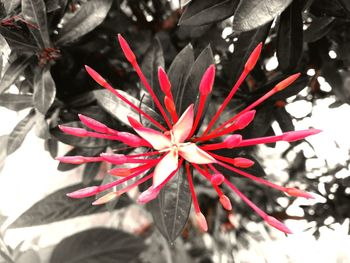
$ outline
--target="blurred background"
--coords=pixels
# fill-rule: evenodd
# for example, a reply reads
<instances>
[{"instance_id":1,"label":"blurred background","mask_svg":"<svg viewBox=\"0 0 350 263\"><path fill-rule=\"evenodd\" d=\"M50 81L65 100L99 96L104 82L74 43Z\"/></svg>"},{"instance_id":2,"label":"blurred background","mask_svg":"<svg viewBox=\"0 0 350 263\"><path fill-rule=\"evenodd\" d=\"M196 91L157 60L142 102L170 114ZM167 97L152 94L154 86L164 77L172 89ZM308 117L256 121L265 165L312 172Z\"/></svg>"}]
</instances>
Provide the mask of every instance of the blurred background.
<instances>
[{"instance_id":1,"label":"blurred background","mask_svg":"<svg viewBox=\"0 0 350 263\"><path fill-rule=\"evenodd\" d=\"M350 4L345 0L328 1L294 0L211 0L207 1L127 0L10 0L1 1L0 16L0 44L2 53L0 67L0 145L0 262L204 262L310 262L341 263L350 262L349 243L350 192L349 159L350 142L347 121L349 115L350 81ZM78 165L60 163L53 157L76 155L97 156L102 152L120 147L105 140L67 136L60 132L56 125L64 124L81 127L77 114L82 113L118 129L128 129L122 121L126 108L113 106L99 93L100 87L92 81L84 69L84 64L93 67L112 84L141 100L139 79L124 57L116 39L118 32L126 38L136 55L147 78L155 85L154 69L161 65L168 71L180 52L190 43L195 58L188 74L204 72L203 53L216 64L216 76L211 104L203 121L204 125L213 115L243 70L245 61L258 43L263 41L264 47L258 63L224 113L223 118L238 111L264 94L282 79L299 71L302 76L288 89L270 98L258 107L254 122L242 132L244 138L268 136L288 131L312 128L322 129L322 133L295 143L279 142L273 145L264 145L231 153L254 158L257 164L254 175L263 177L278 184L299 188L314 193L317 198L310 200L290 197L231 174L227 175L241 190L261 208L285 223L295 233L288 236L268 227L239 199L233 193L226 193L232 200L233 209L230 213L222 209L215 195L205 182L196 179L196 190L202 210L208 220L209 232L204 234L199 228L191 212L180 223L180 234L170 239L163 237L164 231L154 224L153 209L136 204L137 188L106 206L91 206L92 198L74 200L67 198L65 194L88 185L105 183L112 179L106 174L109 166L98 163Z\"/></svg>"}]
</instances>

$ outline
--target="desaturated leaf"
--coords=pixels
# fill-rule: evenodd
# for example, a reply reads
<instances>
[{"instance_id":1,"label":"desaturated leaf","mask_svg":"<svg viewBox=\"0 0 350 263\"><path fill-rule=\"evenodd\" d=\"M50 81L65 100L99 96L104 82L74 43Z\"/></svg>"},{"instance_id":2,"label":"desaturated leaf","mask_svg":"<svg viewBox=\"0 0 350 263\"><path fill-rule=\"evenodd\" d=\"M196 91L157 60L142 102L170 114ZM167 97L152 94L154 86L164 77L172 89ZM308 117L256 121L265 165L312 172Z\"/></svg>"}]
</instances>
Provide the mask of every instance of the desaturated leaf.
<instances>
[{"instance_id":1,"label":"desaturated leaf","mask_svg":"<svg viewBox=\"0 0 350 263\"><path fill-rule=\"evenodd\" d=\"M271 26L271 22L257 29L248 32L244 32L239 35L237 42L234 43L234 50L233 54L229 59L227 63L226 68L229 83L233 83L231 85L237 81L239 76L242 72L245 64L251 53L260 42L264 42L269 32Z\"/></svg>"},{"instance_id":2,"label":"desaturated leaf","mask_svg":"<svg viewBox=\"0 0 350 263\"><path fill-rule=\"evenodd\" d=\"M248 1L240 1L234 15L233 26L234 31L239 32L245 31L249 31L257 28L271 21L286 9L293 0L250 0Z\"/></svg>"},{"instance_id":3,"label":"desaturated leaf","mask_svg":"<svg viewBox=\"0 0 350 263\"><path fill-rule=\"evenodd\" d=\"M280 22L278 30L277 47L277 56L280 69L285 72L290 72L296 69L298 65L302 55L303 49L303 29L302 12L302 8L301 4L299 0L295 0L282 14L280 18Z\"/></svg>"},{"instance_id":4,"label":"desaturated leaf","mask_svg":"<svg viewBox=\"0 0 350 263\"><path fill-rule=\"evenodd\" d=\"M5 163L5 160L7 156L7 151L8 135L3 135L1 136L0 137L0 173L3 168Z\"/></svg>"},{"instance_id":5,"label":"desaturated leaf","mask_svg":"<svg viewBox=\"0 0 350 263\"><path fill-rule=\"evenodd\" d=\"M31 249L29 249L19 255L20 256L16 259L16 263L40 263L41 261L41 260L38 254L35 250Z\"/></svg>"},{"instance_id":6,"label":"desaturated leaf","mask_svg":"<svg viewBox=\"0 0 350 263\"><path fill-rule=\"evenodd\" d=\"M181 8L185 6L186 5L192 1L190 0L179 0L180 2L180 4Z\"/></svg>"},{"instance_id":7,"label":"desaturated leaf","mask_svg":"<svg viewBox=\"0 0 350 263\"><path fill-rule=\"evenodd\" d=\"M8 13L12 12L17 6L19 6L21 0L5 0L4 2L3 0L5 7L5 8L7 12Z\"/></svg>"},{"instance_id":8,"label":"desaturated leaf","mask_svg":"<svg viewBox=\"0 0 350 263\"><path fill-rule=\"evenodd\" d=\"M0 82L0 93L2 93L9 88L22 73L29 63L29 57L27 56L20 56L12 62L10 63L3 76Z\"/></svg>"},{"instance_id":9,"label":"desaturated leaf","mask_svg":"<svg viewBox=\"0 0 350 263\"><path fill-rule=\"evenodd\" d=\"M36 118L35 129L35 133L37 136L38 137L45 140L49 138L50 136L49 130L49 126L46 119L44 118L46 117L39 112L37 112L36 115L37 115Z\"/></svg>"},{"instance_id":10,"label":"desaturated leaf","mask_svg":"<svg viewBox=\"0 0 350 263\"><path fill-rule=\"evenodd\" d=\"M111 7L113 0L103 0L99 1L89 1L83 4L73 17L65 23L62 29L59 33L57 42L55 43L58 45L64 45L75 41L82 36L88 33L94 29L102 23Z\"/></svg>"},{"instance_id":11,"label":"desaturated leaf","mask_svg":"<svg viewBox=\"0 0 350 263\"><path fill-rule=\"evenodd\" d=\"M20 94L0 94L0 105L3 107L5 107L11 110L18 111L22 110L26 108L31 107L33 106L32 97L32 95Z\"/></svg>"},{"instance_id":12,"label":"desaturated leaf","mask_svg":"<svg viewBox=\"0 0 350 263\"><path fill-rule=\"evenodd\" d=\"M100 162L93 162L91 163L87 163L85 166L83 173L83 180L82 180L84 185L88 185L94 180L98 173L100 169L102 163Z\"/></svg>"},{"instance_id":13,"label":"desaturated leaf","mask_svg":"<svg viewBox=\"0 0 350 263\"><path fill-rule=\"evenodd\" d=\"M133 262L145 248L143 240L130 234L111 228L94 228L73 235L62 240L55 248L51 256L50 263L98 263L120 263Z\"/></svg>"},{"instance_id":14,"label":"desaturated leaf","mask_svg":"<svg viewBox=\"0 0 350 263\"><path fill-rule=\"evenodd\" d=\"M160 43L160 40L156 37L152 42L145 54L141 65L142 71L160 102L163 104L164 95L160 87L158 79L158 67L164 67L164 59L163 54L162 47ZM146 90L142 83L141 86L145 92L141 93L142 102L151 107L155 110L155 106L152 98Z\"/></svg>"},{"instance_id":15,"label":"desaturated leaf","mask_svg":"<svg viewBox=\"0 0 350 263\"><path fill-rule=\"evenodd\" d=\"M54 139L50 138L46 140L45 141L45 150L47 150L50 154L51 157L54 158L57 156L58 150L58 141Z\"/></svg>"},{"instance_id":16,"label":"desaturated leaf","mask_svg":"<svg viewBox=\"0 0 350 263\"><path fill-rule=\"evenodd\" d=\"M173 242L182 232L184 228L189 216L191 205L191 195L185 170L186 169L182 166L179 170L174 176L162 189L159 194L157 198L152 201L147 205L150 209L155 223L157 227L161 233L169 242Z\"/></svg>"},{"instance_id":17,"label":"desaturated leaf","mask_svg":"<svg viewBox=\"0 0 350 263\"><path fill-rule=\"evenodd\" d=\"M54 101L56 93L56 88L54 80L53 80L49 69L45 69L44 71L38 71L34 78L34 87L33 102L35 107L38 111L44 115L45 115L50 107Z\"/></svg>"},{"instance_id":18,"label":"desaturated leaf","mask_svg":"<svg viewBox=\"0 0 350 263\"><path fill-rule=\"evenodd\" d=\"M275 113L274 115L282 131L283 132L294 131L294 125L291 117L284 107L282 108L277 108L274 113Z\"/></svg>"},{"instance_id":19,"label":"desaturated leaf","mask_svg":"<svg viewBox=\"0 0 350 263\"><path fill-rule=\"evenodd\" d=\"M14 29L10 29L6 27L0 27L0 33L5 39L9 46L12 51L17 51L23 53L32 54L39 48L33 43L31 43L30 39L23 35L23 33Z\"/></svg>"},{"instance_id":20,"label":"desaturated leaf","mask_svg":"<svg viewBox=\"0 0 350 263\"><path fill-rule=\"evenodd\" d=\"M13 130L9 135L7 146L7 153L8 155L13 153L14 152L20 147L24 140L27 134L31 129L35 123L36 115L34 110L31 110L28 115L17 124Z\"/></svg>"},{"instance_id":21,"label":"desaturated leaf","mask_svg":"<svg viewBox=\"0 0 350 263\"><path fill-rule=\"evenodd\" d=\"M130 126L129 122L127 117L130 116L136 119L140 119L140 114L136 112L129 106L109 91L107 90L98 90L94 92L95 96L99 104L103 108L113 116L120 120L123 123ZM127 93L121 90L117 90L119 93L130 101L136 106L142 108L143 111L148 114L156 120L162 124L162 118L152 109ZM148 119L141 115L141 119L144 126L150 127L154 126Z\"/></svg>"},{"instance_id":22,"label":"desaturated leaf","mask_svg":"<svg viewBox=\"0 0 350 263\"><path fill-rule=\"evenodd\" d=\"M181 109L183 95L185 88L185 83L189 75L192 66L194 62L194 58L193 49L191 45L189 44L177 55L170 66L168 71L168 75L170 82L172 86L172 92L175 102L177 112L179 115L186 109Z\"/></svg>"},{"instance_id":23,"label":"desaturated leaf","mask_svg":"<svg viewBox=\"0 0 350 263\"><path fill-rule=\"evenodd\" d=\"M311 24L310 25L303 33L304 33L304 41L307 42L314 42L320 39L326 35L332 29L335 24L334 22L335 18L333 17L314 17Z\"/></svg>"},{"instance_id":24,"label":"desaturated leaf","mask_svg":"<svg viewBox=\"0 0 350 263\"><path fill-rule=\"evenodd\" d=\"M193 0L188 6L185 10L179 21L179 25L188 26L199 26L221 21L233 15L235 9L239 1L233 0L211 0L207 1L197 0Z\"/></svg>"},{"instance_id":25,"label":"desaturated leaf","mask_svg":"<svg viewBox=\"0 0 350 263\"><path fill-rule=\"evenodd\" d=\"M61 0L46 0L46 8L48 13L55 11L61 8L60 1Z\"/></svg>"},{"instance_id":26,"label":"desaturated leaf","mask_svg":"<svg viewBox=\"0 0 350 263\"><path fill-rule=\"evenodd\" d=\"M57 126L50 131L53 137L66 144L71 145L76 147L91 148L99 148L104 147L110 144L112 142L109 140L104 139L89 137L79 137L63 133ZM65 123L64 126L66 126L78 128L87 128L80 122L68 122L70 123Z\"/></svg>"},{"instance_id":27,"label":"desaturated leaf","mask_svg":"<svg viewBox=\"0 0 350 263\"><path fill-rule=\"evenodd\" d=\"M73 199L66 196L66 194L81 188L85 187L82 183L70 186L58 190L49 195L36 203L26 211L8 227L11 228L18 228L41 225L76 217L86 215L103 212L107 209L103 206L94 206L90 204L95 200L95 197L91 197L80 199ZM131 202L127 195L123 195L120 199L116 208L114 209L119 209L129 205ZM93 185L97 185L100 183L95 181Z\"/></svg>"},{"instance_id":28,"label":"desaturated leaf","mask_svg":"<svg viewBox=\"0 0 350 263\"><path fill-rule=\"evenodd\" d=\"M51 46L48 30L46 12L46 8L44 0L22 0L22 14L24 19L31 24L35 25L35 27L29 27L29 29L33 35L36 40L38 44L42 49L47 48Z\"/></svg>"}]
</instances>

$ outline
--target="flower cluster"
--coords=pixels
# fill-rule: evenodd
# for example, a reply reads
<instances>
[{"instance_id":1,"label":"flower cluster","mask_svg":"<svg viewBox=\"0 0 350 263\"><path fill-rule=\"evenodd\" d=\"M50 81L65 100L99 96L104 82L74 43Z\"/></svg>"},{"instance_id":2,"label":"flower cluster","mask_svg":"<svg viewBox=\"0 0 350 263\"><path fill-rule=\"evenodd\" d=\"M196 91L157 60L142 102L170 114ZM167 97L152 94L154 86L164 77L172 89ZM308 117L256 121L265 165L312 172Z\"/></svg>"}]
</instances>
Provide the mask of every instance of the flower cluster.
<instances>
[{"instance_id":1,"label":"flower cluster","mask_svg":"<svg viewBox=\"0 0 350 263\"><path fill-rule=\"evenodd\" d=\"M84 125L94 131L64 126L59 126L62 131L71 135L83 137L87 136L120 141L132 148L143 147L143 153L126 155L104 153L96 157L73 156L57 157L60 162L79 164L104 161L117 166L109 171L109 174L123 178L104 185L84 188L68 194L71 198L80 198L92 196L121 184L138 176L142 178L120 190L109 192L95 201L93 205L103 204L112 200L136 186L152 178L153 184L138 196L138 203L146 203L156 198L162 188L177 172L182 165L185 167L197 220L203 230L207 231L207 222L199 207L192 179L192 168L209 181L218 194L220 203L227 211L232 209L230 200L222 191L220 187L224 185L228 186L266 222L270 225L286 233L292 233L287 227L276 219L268 215L247 198L242 192L217 169L220 166L230 170L254 181L284 192L290 196L312 198L311 194L295 188L283 187L248 173L243 169L253 166L255 161L240 157L233 158L216 154L214 150L223 149L228 149L282 141L292 142L320 132L319 130L314 129L286 132L280 135L249 139L244 139L240 135L233 132L243 129L253 121L255 114L254 108L274 94L290 85L298 78L299 74L292 75L279 83L271 90L239 113L213 128L219 117L243 81L256 64L262 48L261 42L254 50L247 61L240 77L204 131L199 135L195 135L202 116L207 98L212 90L215 74L215 66L211 65L204 73L199 86L199 101L196 112L193 103L184 111L181 116L177 113L171 88L171 84L165 71L159 67L158 74L160 86L164 94L164 104L162 105L147 81L141 70L134 54L123 37L118 35L119 42L126 57L136 71L163 118L167 127L164 126L113 88L107 81L91 68L86 65L86 70L96 82L114 94L142 117L151 122L158 130L143 126L138 120L129 116L128 121L136 134L115 130L87 116L78 115ZM132 168L117 167L124 164L137 164ZM220 143L211 141L217 138L223 138Z\"/></svg>"}]
</instances>

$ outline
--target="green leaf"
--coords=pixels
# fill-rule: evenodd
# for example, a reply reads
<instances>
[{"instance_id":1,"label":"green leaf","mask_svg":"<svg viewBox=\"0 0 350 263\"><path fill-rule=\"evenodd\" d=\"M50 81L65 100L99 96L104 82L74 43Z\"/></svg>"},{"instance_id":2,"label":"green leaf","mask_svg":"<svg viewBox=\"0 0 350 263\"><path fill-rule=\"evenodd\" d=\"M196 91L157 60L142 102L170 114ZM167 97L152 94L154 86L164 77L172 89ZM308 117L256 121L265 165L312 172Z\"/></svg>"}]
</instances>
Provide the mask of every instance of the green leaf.
<instances>
[{"instance_id":1,"label":"green leaf","mask_svg":"<svg viewBox=\"0 0 350 263\"><path fill-rule=\"evenodd\" d=\"M32 95L18 94L0 94L0 105L14 111L19 111L29 107L32 107L33 105L32 99Z\"/></svg>"},{"instance_id":2,"label":"green leaf","mask_svg":"<svg viewBox=\"0 0 350 263\"><path fill-rule=\"evenodd\" d=\"M138 256L145 248L143 240L130 234L110 228L94 228L73 235L62 240L55 248L51 256L50 263L118 263L134 262Z\"/></svg>"},{"instance_id":3,"label":"green leaf","mask_svg":"<svg viewBox=\"0 0 350 263\"><path fill-rule=\"evenodd\" d=\"M239 1L233 0L211 0L207 1L197 0L193 0L188 6L185 10L179 21L179 25L188 26L200 26L221 21L233 15L235 9Z\"/></svg>"},{"instance_id":4,"label":"green leaf","mask_svg":"<svg viewBox=\"0 0 350 263\"><path fill-rule=\"evenodd\" d=\"M257 28L271 21L286 9L293 0L250 0L248 1L240 1L234 15L233 26L233 30L237 32L249 31Z\"/></svg>"},{"instance_id":5,"label":"green leaf","mask_svg":"<svg viewBox=\"0 0 350 263\"><path fill-rule=\"evenodd\" d=\"M9 226L9 228L18 228L41 225L59 221L80 216L83 216L107 211L104 206L94 206L90 204L96 199L91 197L80 199L73 199L66 196L66 194L81 188L86 187L81 183L60 189L49 195L36 203L26 211ZM117 206L115 209L119 209L128 206L131 202L127 195L121 196ZM95 181L94 184L98 185L100 183Z\"/></svg>"},{"instance_id":6,"label":"green leaf","mask_svg":"<svg viewBox=\"0 0 350 263\"><path fill-rule=\"evenodd\" d=\"M35 107L38 111L44 115L45 115L50 107L54 101L56 93L56 88L55 83L53 79L49 70L50 69L45 69L42 71L38 71L34 78L34 87L33 102Z\"/></svg>"},{"instance_id":7,"label":"green leaf","mask_svg":"<svg viewBox=\"0 0 350 263\"><path fill-rule=\"evenodd\" d=\"M113 116L128 126L130 126L129 122L127 117L130 116L136 119L140 119L140 114L136 112L130 107L109 91L107 90L98 90L93 92L100 106L103 108ZM136 106L142 108L143 111L148 114L156 120L162 124L163 123L162 119L154 110L143 103L122 90L117 90L119 93L130 101ZM143 125L150 127L154 126L149 120L142 116L141 118Z\"/></svg>"},{"instance_id":8,"label":"green leaf","mask_svg":"<svg viewBox=\"0 0 350 263\"><path fill-rule=\"evenodd\" d=\"M173 242L182 232L187 222L189 216L191 205L191 194L184 166L183 165L170 181L163 187L158 196L158 197L147 204L152 214L155 223L158 229L161 233L169 242Z\"/></svg>"},{"instance_id":9,"label":"green leaf","mask_svg":"<svg viewBox=\"0 0 350 263\"><path fill-rule=\"evenodd\" d=\"M42 49L50 47L51 45L50 39L48 31L46 12L46 8L45 4L43 0L22 0L22 14L24 19L35 26L35 28L31 26L28 27L38 44Z\"/></svg>"},{"instance_id":10,"label":"green leaf","mask_svg":"<svg viewBox=\"0 0 350 263\"><path fill-rule=\"evenodd\" d=\"M12 62L10 63L3 76L0 82L0 93L2 93L10 87L17 79L23 72L29 63L29 59L30 57L24 55L19 57Z\"/></svg>"},{"instance_id":11,"label":"green leaf","mask_svg":"<svg viewBox=\"0 0 350 263\"><path fill-rule=\"evenodd\" d=\"M31 110L28 115L17 124L13 130L9 135L7 146L7 154L9 155L16 151L21 145L23 142L27 134L31 129L35 123L35 117L36 115L34 110Z\"/></svg>"},{"instance_id":12,"label":"green leaf","mask_svg":"<svg viewBox=\"0 0 350 263\"><path fill-rule=\"evenodd\" d=\"M65 23L58 36L57 45L65 45L75 41L81 37L88 33L94 29L103 22L107 15L112 5L113 0L102 0L98 1L89 1L83 4L73 17Z\"/></svg>"}]
</instances>

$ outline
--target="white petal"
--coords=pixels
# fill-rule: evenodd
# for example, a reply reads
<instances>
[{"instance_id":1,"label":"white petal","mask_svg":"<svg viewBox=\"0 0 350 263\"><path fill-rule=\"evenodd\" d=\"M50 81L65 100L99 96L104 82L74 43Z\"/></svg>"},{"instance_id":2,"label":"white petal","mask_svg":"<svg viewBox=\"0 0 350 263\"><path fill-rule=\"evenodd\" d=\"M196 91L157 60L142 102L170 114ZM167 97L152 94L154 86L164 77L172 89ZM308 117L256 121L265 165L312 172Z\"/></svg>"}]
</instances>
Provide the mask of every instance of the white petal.
<instances>
[{"instance_id":1,"label":"white petal","mask_svg":"<svg viewBox=\"0 0 350 263\"><path fill-rule=\"evenodd\" d=\"M155 168L153 178L153 186L154 188L160 185L173 171L177 169L178 163L178 155L177 151L169 151L163 159L159 162Z\"/></svg>"},{"instance_id":2,"label":"white petal","mask_svg":"<svg viewBox=\"0 0 350 263\"><path fill-rule=\"evenodd\" d=\"M179 153L183 158L189 162L197 164L204 164L215 163L216 161L214 158L204 151L202 150L193 143L191 143L183 146L179 147Z\"/></svg>"},{"instance_id":3,"label":"white petal","mask_svg":"<svg viewBox=\"0 0 350 263\"><path fill-rule=\"evenodd\" d=\"M172 132L173 130L174 139L175 143L180 143L184 142L192 130L193 122L194 115L193 104L191 104L182 115L180 118L173 127Z\"/></svg>"},{"instance_id":4,"label":"white petal","mask_svg":"<svg viewBox=\"0 0 350 263\"><path fill-rule=\"evenodd\" d=\"M161 132L154 130L150 128L147 128L143 126L133 118L129 117L129 121L134 130L144 139L149 143L151 144L154 149L158 150L162 150L168 148L172 146L171 140Z\"/></svg>"}]
</instances>

